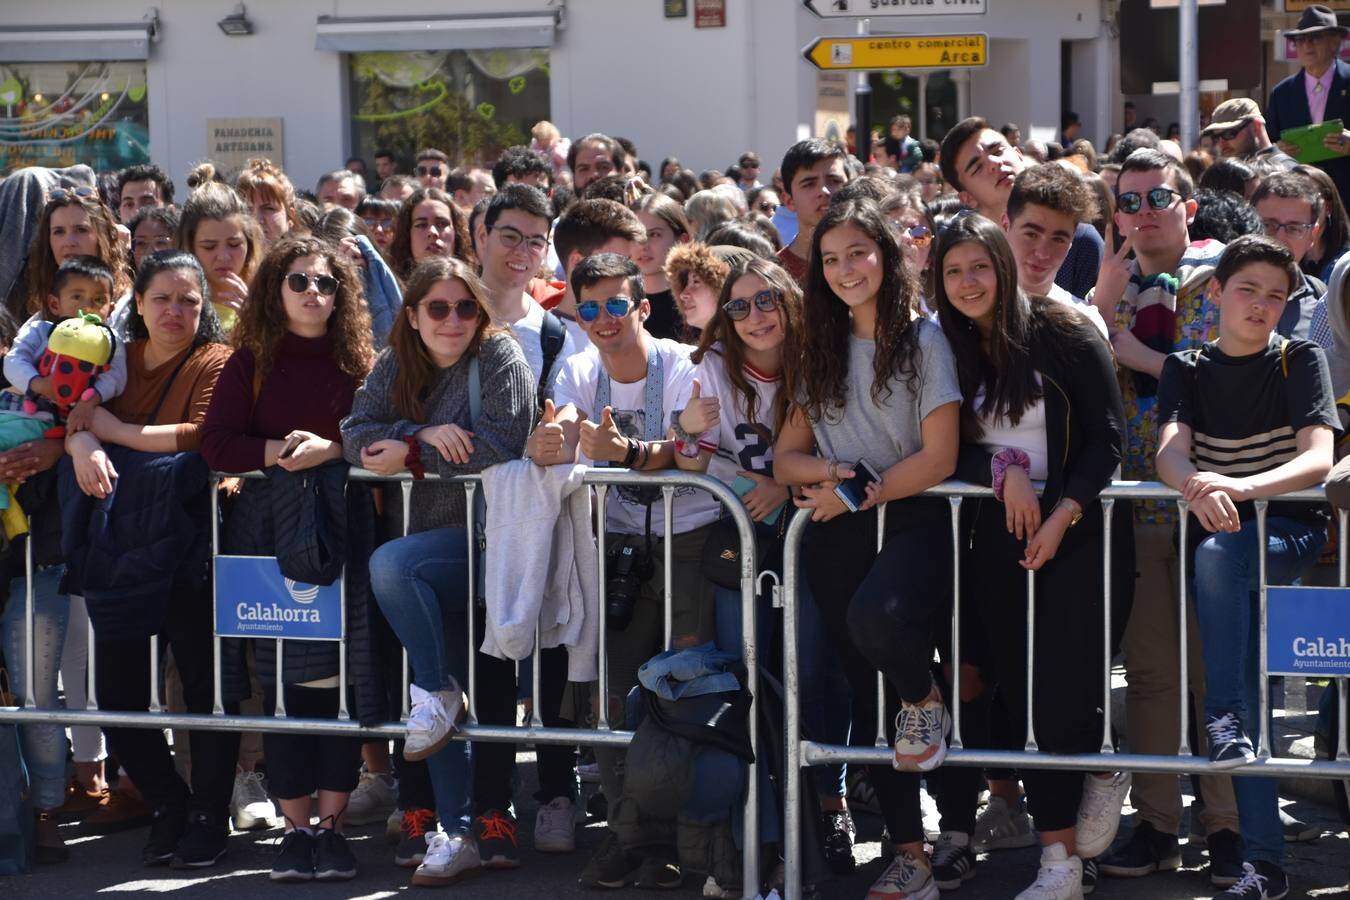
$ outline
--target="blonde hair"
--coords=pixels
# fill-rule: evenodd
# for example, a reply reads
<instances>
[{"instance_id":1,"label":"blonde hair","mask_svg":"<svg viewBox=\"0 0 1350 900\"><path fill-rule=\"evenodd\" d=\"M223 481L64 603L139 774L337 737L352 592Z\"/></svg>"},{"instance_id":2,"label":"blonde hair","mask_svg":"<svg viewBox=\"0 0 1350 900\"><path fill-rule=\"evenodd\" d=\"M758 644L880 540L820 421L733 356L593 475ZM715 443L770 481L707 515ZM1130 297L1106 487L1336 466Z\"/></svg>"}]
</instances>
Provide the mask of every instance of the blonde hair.
<instances>
[{"instance_id":1,"label":"blonde hair","mask_svg":"<svg viewBox=\"0 0 1350 900\"><path fill-rule=\"evenodd\" d=\"M531 131L532 137L542 145L550 145L557 142L561 139L561 133L555 125L547 120L542 120L533 126Z\"/></svg>"}]
</instances>

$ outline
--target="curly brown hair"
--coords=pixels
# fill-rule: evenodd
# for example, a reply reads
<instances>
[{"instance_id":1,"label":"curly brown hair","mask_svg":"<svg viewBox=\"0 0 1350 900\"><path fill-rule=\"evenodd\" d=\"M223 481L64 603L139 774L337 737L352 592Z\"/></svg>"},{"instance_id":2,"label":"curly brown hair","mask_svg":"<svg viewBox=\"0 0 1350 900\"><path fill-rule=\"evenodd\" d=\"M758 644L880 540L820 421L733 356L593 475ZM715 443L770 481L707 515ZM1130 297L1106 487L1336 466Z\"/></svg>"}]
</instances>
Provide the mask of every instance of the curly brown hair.
<instances>
[{"instance_id":1,"label":"curly brown hair","mask_svg":"<svg viewBox=\"0 0 1350 900\"><path fill-rule=\"evenodd\" d=\"M79 206L85 210L93 227L97 248L94 254L113 272L113 300L118 299L131 289L132 283L127 256L117 235L115 221L111 213L96 195L89 197L79 196L69 187L59 197L49 197L43 208L39 224L34 235L28 258L29 278L28 311L32 313L42 309L47 298L51 293L58 265L51 247L50 235L51 219L56 210L70 206Z\"/></svg>"},{"instance_id":2,"label":"curly brown hair","mask_svg":"<svg viewBox=\"0 0 1350 900\"><path fill-rule=\"evenodd\" d=\"M360 382L369 372L374 358L371 325L361 281L352 263L328 242L308 236L282 238L267 253L249 285L249 301L240 313L231 339L235 347L253 352L257 372L263 375L270 371L278 348L287 331L287 319L281 292L290 267L297 259L313 256L325 259L338 286L328 330L334 362L341 371Z\"/></svg>"},{"instance_id":3,"label":"curly brown hair","mask_svg":"<svg viewBox=\"0 0 1350 900\"><path fill-rule=\"evenodd\" d=\"M400 416L415 422L424 422L426 392L436 378L438 368L416 328L412 327L411 319L418 305L436 284L445 280L460 280L479 304L479 315L474 334L465 355L476 354L485 336L499 330L490 327L486 289L473 269L461 260L444 257L431 257L416 265L409 278L402 308L396 319L389 337L389 347L398 364L393 387L393 403Z\"/></svg>"},{"instance_id":4,"label":"curly brown hair","mask_svg":"<svg viewBox=\"0 0 1350 900\"><path fill-rule=\"evenodd\" d=\"M472 267L476 265L469 236L466 218L445 191L435 188L420 188L405 200L395 220L394 234L389 249L391 266L398 278L407 283L417 262L412 258L411 235L413 213L418 204L428 201L442 202L449 209L454 235L454 245L451 255Z\"/></svg>"}]
</instances>

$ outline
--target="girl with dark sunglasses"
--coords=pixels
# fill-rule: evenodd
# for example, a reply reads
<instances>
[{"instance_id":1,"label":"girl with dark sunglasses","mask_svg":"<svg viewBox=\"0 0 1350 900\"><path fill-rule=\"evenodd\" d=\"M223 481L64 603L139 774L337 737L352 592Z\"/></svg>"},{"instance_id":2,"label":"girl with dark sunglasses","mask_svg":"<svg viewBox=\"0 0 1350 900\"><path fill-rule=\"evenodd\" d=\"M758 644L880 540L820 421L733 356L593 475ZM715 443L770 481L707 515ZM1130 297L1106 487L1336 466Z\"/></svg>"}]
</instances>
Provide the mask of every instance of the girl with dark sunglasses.
<instances>
[{"instance_id":1,"label":"girl with dark sunglasses","mask_svg":"<svg viewBox=\"0 0 1350 900\"><path fill-rule=\"evenodd\" d=\"M413 672L409 736L402 752L406 760L426 759L434 798L399 797L406 815L420 815L426 824L439 817L440 831L428 827L426 853L413 877L414 885L444 885L480 868L479 848L468 833L469 743L449 740L463 714L467 661L468 548L464 489L458 484L419 481L427 471L447 476L479 472L494 464L522 457L536 411L534 378L519 344L508 329L492 327L486 309L486 290L469 266L454 258L432 257L415 266L408 279L402 311L366 383L357 391L351 413L341 424L347 461L386 477L410 471L419 482L412 491L408 535L380 546L370 559L372 590L388 622L408 653ZM476 420L471 414L471 370L476 367L482 407Z\"/></svg>"},{"instance_id":2,"label":"girl with dark sunglasses","mask_svg":"<svg viewBox=\"0 0 1350 900\"><path fill-rule=\"evenodd\" d=\"M234 473L273 468L313 474L315 486L327 480L323 467L343 458L340 424L373 360L369 317L354 266L334 245L313 237L283 237L268 251L251 283L232 338L236 348L218 380L203 426L202 453L213 470ZM317 737L266 732L262 738L271 788L288 828L271 873L272 880L346 880L355 876L356 863L343 838L345 809L358 781L362 741L345 735ZM334 643L290 640L278 678L275 641L256 642L257 672L263 687L265 713L271 715L282 699L291 716L331 719L338 714L340 661ZM285 476L269 473L270 478L244 480L227 513L222 542L224 553L271 556L279 549L272 508L284 495ZM353 575L344 596L353 684L374 685L375 651L370 636L369 594ZM373 511L367 493L348 491L345 543L351 551L347 572L359 571L359 551L373 540ZM368 722L386 714L370 688L353 690L357 717ZM239 685L244 666L242 648L235 646L229 683ZM310 831L310 797L318 791L318 830Z\"/></svg>"}]
</instances>

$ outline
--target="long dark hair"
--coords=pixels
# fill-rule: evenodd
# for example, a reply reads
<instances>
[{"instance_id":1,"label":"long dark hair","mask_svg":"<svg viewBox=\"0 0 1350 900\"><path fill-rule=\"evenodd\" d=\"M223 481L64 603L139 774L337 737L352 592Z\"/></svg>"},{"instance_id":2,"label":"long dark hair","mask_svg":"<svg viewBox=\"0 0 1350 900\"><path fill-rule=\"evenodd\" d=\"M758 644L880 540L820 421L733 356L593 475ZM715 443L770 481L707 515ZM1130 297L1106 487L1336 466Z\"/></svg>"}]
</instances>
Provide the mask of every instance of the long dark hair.
<instances>
[{"instance_id":1,"label":"long dark hair","mask_svg":"<svg viewBox=\"0 0 1350 900\"><path fill-rule=\"evenodd\" d=\"M941 234L933 251L934 293L939 319L954 354L962 393L961 427L963 439L974 442L984 434L980 419L1001 419L1015 426L1028 409L1044 394L1037 380L1032 351L1041 340L1048 338L1051 351L1082 341L1100 339L1084 316L1064 303L1027 295L1018 285L1015 257L1001 228L986 217L972 213L956 217ZM988 253L996 275L997 295L988 352L983 348L980 333L974 321L954 307L947 293L943 276L945 256L956 246L969 242L979 243ZM985 394L978 408L974 402L981 387Z\"/></svg>"},{"instance_id":2,"label":"long dark hair","mask_svg":"<svg viewBox=\"0 0 1350 900\"><path fill-rule=\"evenodd\" d=\"M734 282L744 276L751 275L760 278L769 289L777 294L784 336L782 351L785 363L789 351L804 327L801 290L787 272L775 262L758 257L733 264L723 283L714 316L702 332L698 346L691 356L693 363L700 364L710 351L722 357L728 380L742 399L750 423L758 421L758 394L744 375L745 355L744 341L736 331L734 323L723 307L730 300ZM774 406L774 435L781 430L786 411L787 391L779 389Z\"/></svg>"},{"instance_id":3,"label":"long dark hair","mask_svg":"<svg viewBox=\"0 0 1350 900\"><path fill-rule=\"evenodd\" d=\"M114 217L97 196L88 197L77 195L74 188L63 188L64 193L48 197L42 210L39 223L34 233L28 257L29 287L28 312L37 312L44 308L48 296L53 293L52 286L58 266L52 249L50 236L51 218L56 211L67 206L78 206L84 209L90 220L96 243L95 255L114 273L113 300L117 299L131 286L130 269L127 256L117 235Z\"/></svg>"},{"instance_id":4,"label":"long dark hair","mask_svg":"<svg viewBox=\"0 0 1350 900\"><path fill-rule=\"evenodd\" d=\"M852 224L878 245L882 266L882 280L877 297L874 367L870 398L878 403L890 395L889 381L902 378L911 389L917 376L916 356L919 352L915 323L918 287L906 270L897 238L874 200L860 199L834 204L815 228L804 298L804 320L811 325L796 336L785 354L785 386L792 401L800 403L810 420L819 421L832 409L843 409L849 356L850 315L848 307L835 293L825 278L820 247L823 236L837 227Z\"/></svg>"},{"instance_id":5,"label":"long dark hair","mask_svg":"<svg viewBox=\"0 0 1350 900\"><path fill-rule=\"evenodd\" d=\"M411 231L413 216L416 207L423 202L432 201L443 203L449 211L454 237L454 246L450 255L474 266L473 254L466 218L446 192L436 188L420 188L405 200L395 220L394 232L389 249L390 264L396 275L406 283L410 278L417 261L412 258Z\"/></svg>"}]
</instances>

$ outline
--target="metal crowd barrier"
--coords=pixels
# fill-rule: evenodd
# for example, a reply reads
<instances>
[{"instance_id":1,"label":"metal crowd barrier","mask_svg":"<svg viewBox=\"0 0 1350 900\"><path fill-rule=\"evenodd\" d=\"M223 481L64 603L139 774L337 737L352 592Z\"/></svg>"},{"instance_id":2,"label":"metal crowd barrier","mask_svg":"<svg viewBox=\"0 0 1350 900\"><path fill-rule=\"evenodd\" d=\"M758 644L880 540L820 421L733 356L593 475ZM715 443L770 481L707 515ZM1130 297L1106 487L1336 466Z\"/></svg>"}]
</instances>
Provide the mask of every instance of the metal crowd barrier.
<instances>
[{"instance_id":1,"label":"metal crowd barrier","mask_svg":"<svg viewBox=\"0 0 1350 900\"><path fill-rule=\"evenodd\" d=\"M159 695L159 636L150 637L151 695L147 712L100 710L95 687L95 633L89 624L88 689L85 709L37 709L34 694L34 623L33 564L31 542L25 541L25 683L23 707L0 707L0 724L34 722L55 724L238 731L265 731L358 736L366 740L404 737L409 709L409 670L406 649L403 654L402 719L364 728L348 714L346 625L344 612L343 640L339 642L339 711L336 721L288 717L279 691L274 716L225 715L222 696L221 636L214 636L213 714L167 713ZM752 521L737 495L725 484L704 474L674 471L645 472L593 467L582 480L594 488L596 522L605 523L608 488L626 486L660 487L665 535L672 532L674 492L677 487L692 487L712 494L737 524L741 542L742 654L752 698L747 720L750 745L758 748L757 696L759 663L756 645L756 547ZM478 722L475 707L475 649L477 562L474 552L468 554L468 718L456 738L471 741L571 745L627 746L634 732L615 729L610 725L605 596L605 543L603 526L597 542L600 587L598 717L596 729L548 727L543 724L540 711L540 664L532 665L532 715L524 727L483 725ZM749 763L744 809L743 880L745 896L752 899L759 890L759 824L757 763ZM407 473L387 478L361 469L351 469L348 481L398 482L402 495L403 534L408 535L413 477ZM466 534L472 542L476 523L475 493L483 488L480 475L442 479L431 473L425 479L463 484L467 511ZM664 646L672 646L672 545L664 540ZM211 490L213 558L219 555L218 490ZM276 665L280 684L285 640L276 638ZM251 472L242 478L265 478L261 472ZM536 651L539 647L539 627L536 622Z\"/></svg>"},{"instance_id":2,"label":"metal crowd barrier","mask_svg":"<svg viewBox=\"0 0 1350 900\"><path fill-rule=\"evenodd\" d=\"M1102 645L1104 662L1101 750L1094 754L1053 754L1039 751L1033 727L1035 572L1027 572L1026 703L1027 713L1025 747L1020 751L964 748L962 740L960 701L951 704L952 730L945 765L1000 768L1135 771L1183 774L1211 772L1227 775L1350 778L1350 751L1347 747L1347 678L1336 678L1339 707L1339 732L1334 762L1273 757L1270 751L1270 713L1267 650L1267 608L1266 559L1268 500L1255 500L1259 545L1259 672L1260 748L1256 762L1236 768L1219 768L1192 753L1188 738L1189 711L1187 621L1187 504L1170 487L1154 482L1117 481L1102 492L1104 584ZM1111 678L1112 510L1116 500L1171 500L1177 503L1180 518L1178 614L1179 650L1180 742L1175 756L1116 753L1111 736ZM801 542L811 511L798 510L785 533L783 605L786 773L798 773L804 767L836 763L890 765L893 753L886 739L886 716L883 675L877 674L877 735L874 747L830 745L802 739L798 648ZM960 510L964 499L993 497L992 489L950 480L924 493L949 501L953 559L951 697L960 698L961 627ZM802 778L785 776L784 812L786 900L800 900L802 893ZM1338 510L1339 586L1348 585L1347 520L1350 511ZM1321 487L1281 495L1278 500L1325 502ZM878 510L878 550L884 541L885 505Z\"/></svg>"}]
</instances>

